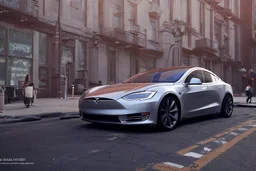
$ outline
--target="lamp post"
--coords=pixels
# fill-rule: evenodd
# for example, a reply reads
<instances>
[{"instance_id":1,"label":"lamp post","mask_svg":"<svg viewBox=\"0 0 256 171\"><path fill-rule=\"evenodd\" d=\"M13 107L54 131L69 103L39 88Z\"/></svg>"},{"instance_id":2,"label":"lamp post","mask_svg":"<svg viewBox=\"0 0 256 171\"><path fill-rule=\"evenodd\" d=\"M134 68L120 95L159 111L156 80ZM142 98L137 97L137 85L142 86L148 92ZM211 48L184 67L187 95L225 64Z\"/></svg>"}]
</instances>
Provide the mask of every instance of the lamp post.
<instances>
[{"instance_id":1,"label":"lamp post","mask_svg":"<svg viewBox=\"0 0 256 171\"><path fill-rule=\"evenodd\" d=\"M58 7L58 18L56 24L56 44L55 49L57 61L58 61L56 69L58 71L55 71L59 78L58 79L58 87L57 85L58 93L58 97L60 98L62 97L61 84L62 83L61 78L61 65L62 67L61 60L61 39L62 41L61 34L61 23L60 19L61 11L61 1L59 0Z\"/></svg>"}]
</instances>

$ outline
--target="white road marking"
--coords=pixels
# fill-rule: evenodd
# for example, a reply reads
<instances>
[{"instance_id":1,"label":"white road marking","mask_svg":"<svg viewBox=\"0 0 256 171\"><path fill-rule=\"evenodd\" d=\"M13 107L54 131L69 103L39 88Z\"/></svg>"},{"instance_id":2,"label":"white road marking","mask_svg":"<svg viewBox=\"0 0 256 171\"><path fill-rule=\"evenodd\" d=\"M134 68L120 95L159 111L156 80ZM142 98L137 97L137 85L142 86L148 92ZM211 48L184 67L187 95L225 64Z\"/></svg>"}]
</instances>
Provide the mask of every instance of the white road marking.
<instances>
[{"instance_id":1,"label":"white road marking","mask_svg":"<svg viewBox=\"0 0 256 171\"><path fill-rule=\"evenodd\" d=\"M256 127L256 125L249 125L252 127Z\"/></svg>"},{"instance_id":2,"label":"white road marking","mask_svg":"<svg viewBox=\"0 0 256 171\"><path fill-rule=\"evenodd\" d=\"M106 136L123 136L125 134L119 134L115 133L117 134L109 134Z\"/></svg>"},{"instance_id":3,"label":"white road marking","mask_svg":"<svg viewBox=\"0 0 256 171\"><path fill-rule=\"evenodd\" d=\"M111 137L113 138L108 138L108 141L112 141L118 138L116 137Z\"/></svg>"},{"instance_id":4,"label":"white road marking","mask_svg":"<svg viewBox=\"0 0 256 171\"><path fill-rule=\"evenodd\" d=\"M185 156L195 158L200 158L204 155L197 153L193 152L189 152L183 155Z\"/></svg>"},{"instance_id":5,"label":"white road marking","mask_svg":"<svg viewBox=\"0 0 256 171\"><path fill-rule=\"evenodd\" d=\"M98 149L94 150L92 150L91 153L97 153L101 151Z\"/></svg>"},{"instance_id":6,"label":"white road marking","mask_svg":"<svg viewBox=\"0 0 256 171\"><path fill-rule=\"evenodd\" d=\"M204 147L204 151L209 152L213 149L207 148L209 147Z\"/></svg>"},{"instance_id":7,"label":"white road marking","mask_svg":"<svg viewBox=\"0 0 256 171\"><path fill-rule=\"evenodd\" d=\"M227 143L227 141L221 140L214 140L213 142L220 144L222 144L222 145Z\"/></svg>"},{"instance_id":8,"label":"white road marking","mask_svg":"<svg viewBox=\"0 0 256 171\"><path fill-rule=\"evenodd\" d=\"M235 136L236 136L240 134L233 132L228 133Z\"/></svg>"},{"instance_id":9,"label":"white road marking","mask_svg":"<svg viewBox=\"0 0 256 171\"><path fill-rule=\"evenodd\" d=\"M181 169L185 166L177 164L176 163L168 162L167 162L162 163L166 165L167 165Z\"/></svg>"},{"instance_id":10,"label":"white road marking","mask_svg":"<svg viewBox=\"0 0 256 171\"><path fill-rule=\"evenodd\" d=\"M241 131L245 131L249 129L244 128L240 128L236 130Z\"/></svg>"}]
</instances>

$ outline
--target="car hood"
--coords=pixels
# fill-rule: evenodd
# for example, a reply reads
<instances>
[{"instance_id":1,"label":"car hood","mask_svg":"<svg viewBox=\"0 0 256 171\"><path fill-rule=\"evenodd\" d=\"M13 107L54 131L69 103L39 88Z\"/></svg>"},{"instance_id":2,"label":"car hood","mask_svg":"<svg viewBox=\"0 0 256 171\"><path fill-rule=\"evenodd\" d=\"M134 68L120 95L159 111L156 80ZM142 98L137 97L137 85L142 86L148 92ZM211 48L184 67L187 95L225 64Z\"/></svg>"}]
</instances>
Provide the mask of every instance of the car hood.
<instances>
[{"instance_id":1,"label":"car hood","mask_svg":"<svg viewBox=\"0 0 256 171\"><path fill-rule=\"evenodd\" d=\"M89 90L88 91L86 97L86 98L97 97L114 99L118 99L126 95L131 93L140 91L144 91L150 88L152 88L156 86L159 86L159 84L153 83L125 83L123 84L118 84L102 86L96 87Z\"/></svg>"}]
</instances>

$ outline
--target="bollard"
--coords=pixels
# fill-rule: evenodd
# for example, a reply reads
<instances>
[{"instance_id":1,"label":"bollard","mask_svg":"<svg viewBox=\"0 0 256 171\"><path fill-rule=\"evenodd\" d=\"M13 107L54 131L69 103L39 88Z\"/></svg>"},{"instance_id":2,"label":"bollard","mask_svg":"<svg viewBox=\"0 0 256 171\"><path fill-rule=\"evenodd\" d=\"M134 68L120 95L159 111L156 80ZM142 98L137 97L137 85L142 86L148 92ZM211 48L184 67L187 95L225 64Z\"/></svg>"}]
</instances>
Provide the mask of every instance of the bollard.
<instances>
[{"instance_id":1,"label":"bollard","mask_svg":"<svg viewBox=\"0 0 256 171\"><path fill-rule=\"evenodd\" d=\"M72 97L74 97L74 85L72 83Z\"/></svg>"},{"instance_id":2,"label":"bollard","mask_svg":"<svg viewBox=\"0 0 256 171\"><path fill-rule=\"evenodd\" d=\"M4 100L5 89L0 86L0 113L3 113L4 109L4 102L5 98Z\"/></svg>"},{"instance_id":3,"label":"bollard","mask_svg":"<svg viewBox=\"0 0 256 171\"><path fill-rule=\"evenodd\" d=\"M65 101L67 101L67 89L68 79L65 75L64 80L65 78L65 89L64 92L65 90L64 97Z\"/></svg>"}]
</instances>

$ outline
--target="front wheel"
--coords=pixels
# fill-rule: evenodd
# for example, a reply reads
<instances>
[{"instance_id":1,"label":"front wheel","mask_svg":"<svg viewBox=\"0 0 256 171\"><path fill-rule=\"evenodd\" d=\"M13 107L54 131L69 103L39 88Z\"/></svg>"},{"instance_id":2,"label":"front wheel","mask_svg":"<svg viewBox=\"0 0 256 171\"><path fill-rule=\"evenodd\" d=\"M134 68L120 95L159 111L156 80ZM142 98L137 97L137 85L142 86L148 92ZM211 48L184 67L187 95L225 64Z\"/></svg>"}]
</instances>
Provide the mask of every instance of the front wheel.
<instances>
[{"instance_id":1,"label":"front wheel","mask_svg":"<svg viewBox=\"0 0 256 171\"><path fill-rule=\"evenodd\" d=\"M233 97L232 99L231 95L226 95L224 98L222 105L221 114L223 117L227 118L231 117L231 116L233 112Z\"/></svg>"},{"instance_id":2,"label":"front wheel","mask_svg":"<svg viewBox=\"0 0 256 171\"><path fill-rule=\"evenodd\" d=\"M168 96L163 99L159 107L158 114L158 125L162 130L169 131L173 130L177 125L179 120L180 111L177 100L173 97L172 96Z\"/></svg>"}]
</instances>

